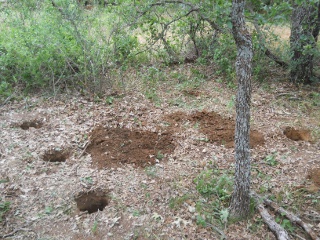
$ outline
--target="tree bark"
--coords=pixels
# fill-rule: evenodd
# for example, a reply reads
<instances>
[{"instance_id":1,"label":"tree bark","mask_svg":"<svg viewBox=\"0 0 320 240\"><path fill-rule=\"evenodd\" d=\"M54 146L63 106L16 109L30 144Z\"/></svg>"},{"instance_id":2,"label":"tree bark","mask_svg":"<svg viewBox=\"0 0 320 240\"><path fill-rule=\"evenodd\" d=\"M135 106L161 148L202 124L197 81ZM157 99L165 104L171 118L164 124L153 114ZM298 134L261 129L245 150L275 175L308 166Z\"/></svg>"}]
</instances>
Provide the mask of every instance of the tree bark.
<instances>
[{"instance_id":1,"label":"tree bark","mask_svg":"<svg viewBox=\"0 0 320 240\"><path fill-rule=\"evenodd\" d=\"M251 37L246 26L245 21L244 14L245 0L233 0L232 5L232 26L233 24L232 32L237 46L236 71L238 86L236 105L236 115L235 142L235 162L236 160L235 173L234 190L231 201L230 210L231 216L234 218L245 218L249 215L250 197L250 151L249 142L250 120L251 88L252 63L253 51Z\"/></svg>"},{"instance_id":2,"label":"tree bark","mask_svg":"<svg viewBox=\"0 0 320 240\"><path fill-rule=\"evenodd\" d=\"M313 61L314 53L316 45L316 39L319 31L318 29L318 5L313 4L310 0L307 0L299 5L294 5L294 7L291 18L291 27L290 46L292 54L290 68L290 81L297 84L301 83L305 84L309 84L312 82L313 70Z\"/></svg>"}]
</instances>

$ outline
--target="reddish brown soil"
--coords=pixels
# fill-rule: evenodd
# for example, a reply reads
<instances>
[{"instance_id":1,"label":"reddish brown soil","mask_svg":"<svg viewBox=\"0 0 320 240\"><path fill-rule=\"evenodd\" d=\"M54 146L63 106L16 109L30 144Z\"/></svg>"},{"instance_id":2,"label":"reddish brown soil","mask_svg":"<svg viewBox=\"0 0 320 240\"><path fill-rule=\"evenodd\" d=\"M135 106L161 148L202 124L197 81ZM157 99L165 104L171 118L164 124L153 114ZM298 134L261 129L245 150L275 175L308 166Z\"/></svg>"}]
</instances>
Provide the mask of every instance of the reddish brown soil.
<instances>
[{"instance_id":1,"label":"reddish brown soil","mask_svg":"<svg viewBox=\"0 0 320 240\"><path fill-rule=\"evenodd\" d=\"M89 214L92 213L99 211L97 210L101 211L108 205L109 201L109 199L106 192L102 191L94 190L96 191L83 192L78 195L75 199L77 206L80 211L88 211Z\"/></svg>"},{"instance_id":2,"label":"reddish brown soil","mask_svg":"<svg viewBox=\"0 0 320 240\"><path fill-rule=\"evenodd\" d=\"M214 112L200 111L202 112L196 112L190 115L188 115L182 112L178 112L171 114L165 116L165 120L169 122L172 125L179 124L185 121L189 121L195 124L199 124L199 131L206 135L209 141L220 145L222 144L229 148L234 147L235 122L231 119L224 118L218 114ZM259 132L255 130L250 130L250 146L253 148L259 145L264 145L265 141L263 135Z\"/></svg>"},{"instance_id":3,"label":"reddish brown soil","mask_svg":"<svg viewBox=\"0 0 320 240\"><path fill-rule=\"evenodd\" d=\"M174 148L173 139L170 133L164 133L160 134L153 132L145 131L131 130L123 128L104 128L98 125L90 134L91 142L86 151L92 155L93 163L100 168L118 166L125 163L128 163L143 167L157 163L155 162L157 157L159 161L163 158L163 154L169 154L173 152Z\"/></svg>"},{"instance_id":4,"label":"reddish brown soil","mask_svg":"<svg viewBox=\"0 0 320 240\"><path fill-rule=\"evenodd\" d=\"M297 130L291 127L286 127L283 133L288 138L295 141L310 141L311 139L311 135L309 130L301 129Z\"/></svg>"},{"instance_id":5,"label":"reddish brown soil","mask_svg":"<svg viewBox=\"0 0 320 240\"><path fill-rule=\"evenodd\" d=\"M314 186L320 187L320 168L316 168L312 169L309 171L308 178L312 180L311 181L316 185Z\"/></svg>"},{"instance_id":6,"label":"reddish brown soil","mask_svg":"<svg viewBox=\"0 0 320 240\"><path fill-rule=\"evenodd\" d=\"M197 97L201 95L201 92L196 90L190 89L192 90L190 90L186 89L188 90L183 90L182 93L187 96L192 96Z\"/></svg>"}]
</instances>

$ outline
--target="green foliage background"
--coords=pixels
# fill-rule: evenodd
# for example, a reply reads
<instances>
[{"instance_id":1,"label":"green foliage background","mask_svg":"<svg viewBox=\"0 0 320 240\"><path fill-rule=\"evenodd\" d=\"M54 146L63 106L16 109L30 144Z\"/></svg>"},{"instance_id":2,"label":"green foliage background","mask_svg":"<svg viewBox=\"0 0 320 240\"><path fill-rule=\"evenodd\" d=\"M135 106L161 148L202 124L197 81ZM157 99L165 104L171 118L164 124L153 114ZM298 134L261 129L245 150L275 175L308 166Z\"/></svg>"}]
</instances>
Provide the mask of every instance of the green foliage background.
<instances>
[{"instance_id":1,"label":"green foliage background","mask_svg":"<svg viewBox=\"0 0 320 240\"><path fill-rule=\"evenodd\" d=\"M234 63L236 55L236 49L231 32L232 28L230 20L231 0L225 1L220 0L210 1L190 0L184 4L174 3L164 3L155 0L137 1L122 0L109 2L106 6L100 5L99 1L91 0L92 10L86 10L84 4L74 0L54 0L54 7L52 1L28 0L18 1L8 0L6 4L0 6L0 95L2 99L8 98L18 89L26 92L47 89L51 92L64 91L66 87L87 92L101 93L115 84L115 79L119 78L124 79L123 72L130 68L139 68L152 64L164 65L183 64L186 60L188 55L196 55L195 64L215 66L217 75L234 87L235 76ZM258 22L262 27L264 35L265 45L276 52L279 57L285 60L291 59L288 45L283 45L280 39L269 32L270 26L288 24L293 5L288 1L263 1L249 0L246 15L248 22ZM262 82L276 66L271 60L266 58L255 30L252 27L252 32L255 50L254 67L254 78Z\"/></svg>"}]
</instances>

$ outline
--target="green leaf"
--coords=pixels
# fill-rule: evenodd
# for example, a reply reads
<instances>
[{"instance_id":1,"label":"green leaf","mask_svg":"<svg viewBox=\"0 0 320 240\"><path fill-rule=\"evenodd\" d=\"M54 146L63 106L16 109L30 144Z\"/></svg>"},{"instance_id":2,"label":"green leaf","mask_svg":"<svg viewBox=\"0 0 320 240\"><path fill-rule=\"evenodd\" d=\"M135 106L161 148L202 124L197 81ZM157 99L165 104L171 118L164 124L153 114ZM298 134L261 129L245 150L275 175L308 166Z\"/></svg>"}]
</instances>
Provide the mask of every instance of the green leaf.
<instances>
[{"instance_id":1,"label":"green leaf","mask_svg":"<svg viewBox=\"0 0 320 240\"><path fill-rule=\"evenodd\" d=\"M232 22L231 21L227 21L227 27L230 29L232 29Z\"/></svg>"},{"instance_id":2,"label":"green leaf","mask_svg":"<svg viewBox=\"0 0 320 240\"><path fill-rule=\"evenodd\" d=\"M220 212L220 219L223 223L227 223L228 218L229 214L229 213L228 209L222 209Z\"/></svg>"}]
</instances>

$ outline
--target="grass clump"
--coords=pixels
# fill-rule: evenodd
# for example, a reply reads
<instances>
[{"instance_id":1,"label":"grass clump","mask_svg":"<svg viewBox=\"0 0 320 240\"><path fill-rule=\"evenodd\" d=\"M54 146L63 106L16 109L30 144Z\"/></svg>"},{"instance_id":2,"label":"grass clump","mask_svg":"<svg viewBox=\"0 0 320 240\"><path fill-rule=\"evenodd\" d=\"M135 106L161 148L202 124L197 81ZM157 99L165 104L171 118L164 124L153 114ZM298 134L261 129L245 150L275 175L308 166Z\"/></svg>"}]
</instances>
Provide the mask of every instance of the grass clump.
<instances>
[{"instance_id":1,"label":"grass clump","mask_svg":"<svg viewBox=\"0 0 320 240\"><path fill-rule=\"evenodd\" d=\"M203 227L213 225L226 225L229 214L228 208L231 197L231 194L233 190L233 177L229 173L218 170L207 170L200 173L200 175L193 181L195 182L197 191L201 194L203 198L199 199L196 204L196 210L198 213L197 219L197 223Z\"/></svg>"},{"instance_id":2,"label":"grass clump","mask_svg":"<svg viewBox=\"0 0 320 240\"><path fill-rule=\"evenodd\" d=\"M2 222L5 215L10 209L10 207L11 203L8 201L2 201L0 198L0 222Z\"/></svg>"}]
</instances>

